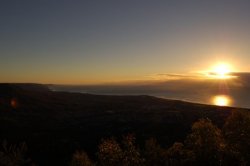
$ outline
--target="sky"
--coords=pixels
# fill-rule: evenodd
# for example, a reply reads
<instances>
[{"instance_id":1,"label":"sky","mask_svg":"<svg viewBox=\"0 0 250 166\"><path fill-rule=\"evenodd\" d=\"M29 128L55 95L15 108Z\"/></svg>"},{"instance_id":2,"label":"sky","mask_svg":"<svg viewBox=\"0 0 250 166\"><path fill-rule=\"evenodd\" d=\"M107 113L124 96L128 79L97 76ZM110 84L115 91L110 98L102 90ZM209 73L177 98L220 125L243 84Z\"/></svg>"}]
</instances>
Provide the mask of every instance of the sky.
<instances>
[{"instance_id":1,"label":"sky","mask_svg":"<svg viewBox=\"0 0 250 166\"><path fill-rule=\"evenodd\" d=\"M185 74L205 70L218 61L226 62L232 64L237 72L250 72L250 32L250 1L245 0L155 0L73 0L0 0L0 82L28 82L62 84L94 84L110 82L118 82L134 80L146 80L155 75L174 74Z\"/></svg>"}]
</instances>

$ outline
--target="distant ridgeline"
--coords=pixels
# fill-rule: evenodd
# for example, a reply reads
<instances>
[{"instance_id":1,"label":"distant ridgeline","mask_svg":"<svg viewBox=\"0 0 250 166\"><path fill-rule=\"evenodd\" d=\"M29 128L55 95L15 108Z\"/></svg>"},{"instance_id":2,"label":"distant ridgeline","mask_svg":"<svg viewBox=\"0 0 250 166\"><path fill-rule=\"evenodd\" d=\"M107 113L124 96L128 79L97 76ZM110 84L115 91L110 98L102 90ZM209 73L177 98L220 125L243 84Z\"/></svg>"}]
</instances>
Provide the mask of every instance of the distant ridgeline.
<instances>
[{"instance_id":1,"label":"distant ridgeline","mask_svg":"<svg viewBox=\"0 0 250 166\"><path fill-rule=\"evenodd\" d=\"M43 92L50 91L48 87L46 85L30 83L0 83L0 91L2 94L9 93L14 93L20 91L34 91Z\"/></svg>"},{"instance_id":2,"label":"distant ridgeline","mask_svg":"<svg viewBox=\"0 0 250 166\"><path fill-rule=\"evenodd\" d=\"M0 141L6 140L11 143L17 143L25 141L27 144L30 156L34 161L40 165L67 165L71 158L73 152L78 149L83 149L94 156L101 139L113 136L118 137L130 133L134 133L139 144L143 144L145 140L152 137L157 139L161 145L167 147L173 144L176 140L183 141L191 129L192 124L200 118L209 118L217 127L222 127L226 119L234 111L240 110L245 111L250 111L247 109L242 109L227 107L222 107L190 103L176 100L168 100L144 95L140 96L110 96L50 91L46 85L36 84L6 84L0 83Z\"/></svg>"}]
</instances>

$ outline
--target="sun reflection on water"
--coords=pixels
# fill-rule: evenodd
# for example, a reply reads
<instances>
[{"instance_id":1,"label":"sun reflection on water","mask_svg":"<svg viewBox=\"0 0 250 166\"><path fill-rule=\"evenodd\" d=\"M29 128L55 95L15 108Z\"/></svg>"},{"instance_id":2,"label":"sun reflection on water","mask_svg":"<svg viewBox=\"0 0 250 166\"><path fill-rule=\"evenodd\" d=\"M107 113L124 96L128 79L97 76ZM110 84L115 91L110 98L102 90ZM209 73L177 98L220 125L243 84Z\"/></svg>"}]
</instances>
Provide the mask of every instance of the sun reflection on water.
<instances>
[{"instance_id":1,"label":"sun reflection on water","mask_svg":"<svg viewBox=\"0 0 250 166\"><path fill-rule=\"evenodd\" d=\"M231 106L232 102L232 100L230 96L224 95L217 95L213 97L212 100L212 104L219 106Z\"/></svg>"}]
</instances>

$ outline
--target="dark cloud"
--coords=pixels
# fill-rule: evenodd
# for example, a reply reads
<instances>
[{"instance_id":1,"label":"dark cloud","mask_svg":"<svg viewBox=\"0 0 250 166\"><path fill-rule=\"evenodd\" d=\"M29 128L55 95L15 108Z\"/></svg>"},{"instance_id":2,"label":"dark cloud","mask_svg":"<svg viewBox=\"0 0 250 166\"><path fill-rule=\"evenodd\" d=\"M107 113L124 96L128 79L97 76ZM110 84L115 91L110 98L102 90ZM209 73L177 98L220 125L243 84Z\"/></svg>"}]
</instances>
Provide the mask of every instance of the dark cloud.
<instances>
[{"instance_id":1,"label":"dark cloud","mask_svg":"<svg viewBox=\"0 0 250 166\"><path fill-rule=\"evenodd\" d=\"M250 73L248 72L236 72L231 74L235 75L233 76L237 76L238 79L236 80L242 84L242 86L247 87L249 87L250 85Z\"/></svg>"}]
</instances>

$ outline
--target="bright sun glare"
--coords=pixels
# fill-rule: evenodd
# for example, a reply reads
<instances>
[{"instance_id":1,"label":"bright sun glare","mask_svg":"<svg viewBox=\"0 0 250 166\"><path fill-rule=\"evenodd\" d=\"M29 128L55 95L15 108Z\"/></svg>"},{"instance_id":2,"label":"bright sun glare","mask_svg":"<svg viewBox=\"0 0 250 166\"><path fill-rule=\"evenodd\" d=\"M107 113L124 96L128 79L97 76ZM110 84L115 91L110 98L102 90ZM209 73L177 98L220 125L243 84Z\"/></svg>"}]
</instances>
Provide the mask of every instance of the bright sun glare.
<instances>
[{"instance_id":1,"label":"bright sun glare","mask_svg":"<svg viewBox=\"0 0 250 166\"><path fill-rule=\"evenodd\" d=\"M228 64L222 64L224 63L220 64L219 64L214 67L214 71L217 75L221 76L225 76L229 74L230 72L230 68Z\"/></svg>"},{"instance_id":2,"label":"bright sun glare","mask_svg":"<svg viewBox=\"0 0 250 166\"><path fill-rule=\"evenodd\" d=\"M232 78L233 76L229 74L232 72L232 68L231 65L230 65L226 63L218 63L218 64L211 68L208 75L210 77L218 79L225 79Z\"/></svg>"}]
</instances>

